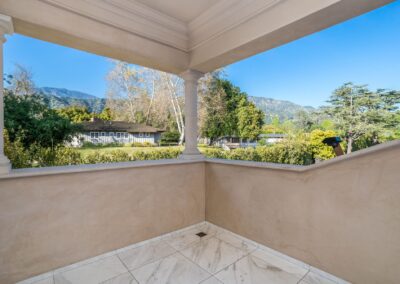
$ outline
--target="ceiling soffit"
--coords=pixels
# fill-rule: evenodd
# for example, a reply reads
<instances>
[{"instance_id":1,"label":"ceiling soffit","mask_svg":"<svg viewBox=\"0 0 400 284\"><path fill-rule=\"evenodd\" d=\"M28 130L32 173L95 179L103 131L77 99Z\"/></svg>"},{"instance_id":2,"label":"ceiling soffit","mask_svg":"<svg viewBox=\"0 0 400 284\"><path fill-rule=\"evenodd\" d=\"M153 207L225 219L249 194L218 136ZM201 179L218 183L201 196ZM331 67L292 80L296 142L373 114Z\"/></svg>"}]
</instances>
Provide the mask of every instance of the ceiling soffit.
<instances>
[{"instance_id":1,"label":"ceiling soffit","mask_svg":"<svg viewBox=\"0 0 400 284\"><path fill-rule=\"evenodd\" d=\"M145 5L141 2L134 0L38 0L57 7L103 23L157 42L183 51L188 52L232 29L255 16L263 12L285 0L221 0L212 5L202 13L187 24L186 23Z\"/></svg>"}]
</instances>

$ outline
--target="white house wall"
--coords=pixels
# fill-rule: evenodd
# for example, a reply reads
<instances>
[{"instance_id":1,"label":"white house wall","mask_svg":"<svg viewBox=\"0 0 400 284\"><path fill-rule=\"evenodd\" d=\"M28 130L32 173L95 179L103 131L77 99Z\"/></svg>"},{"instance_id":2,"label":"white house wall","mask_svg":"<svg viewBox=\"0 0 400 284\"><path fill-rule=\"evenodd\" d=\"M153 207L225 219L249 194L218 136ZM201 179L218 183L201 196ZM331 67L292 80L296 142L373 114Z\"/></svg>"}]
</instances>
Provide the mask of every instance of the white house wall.
<instances>
[{"instance_id":1,"label":"white house wall","mask_svg":"<svg viewBox=\"0 0 400 284\"><path fill-rule=\"evenodd\" d=\"M160 135L159 133L150 133L148 138L144 132L143 134L137 133L121 133L121 137L119 139L115 131L114 136L103 136L100 134L106 132L92 132L92 133L98 133L98 137L93 137L89 131L80 135L81 140L84 142L90 142L96 144L122 143L149 143L154 144L158 143Z\"/></svg>"}]
</instances>

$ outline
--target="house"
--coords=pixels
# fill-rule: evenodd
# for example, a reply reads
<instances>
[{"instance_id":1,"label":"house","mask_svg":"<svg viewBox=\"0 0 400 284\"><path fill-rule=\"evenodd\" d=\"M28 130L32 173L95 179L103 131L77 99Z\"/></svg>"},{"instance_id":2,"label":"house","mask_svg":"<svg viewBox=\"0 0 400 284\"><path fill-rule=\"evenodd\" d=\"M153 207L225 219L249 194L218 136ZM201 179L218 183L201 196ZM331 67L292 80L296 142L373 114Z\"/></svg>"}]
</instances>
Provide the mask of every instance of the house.
<instances>
[{"instance_id":1,"label":"house","mask_svg":"<svg viewBox=\"0 0 400 284\"><path fill-rule=\"evenodd\" d=\"M161 134L165 130L161 130L148 125L121 121L106 121L95 118L90 121L82 123L83 132L78 137L79 142L90 142L94 144L123 143L131 143L135 142L140 143L147 143L156 144L160 141Z\"/></svg>"},{"instance_id":2,"label":"house","mask_svg":"<svg viewBox=\"0 0 400 284\"><path fill-rule=\"evenodd\" d=\"M266 143L267 144L273 144L284 141L287 137L287 134L278 134L275 133L271 134L261 134L259 137L260 140L264 140Z\"/></svg>"},{"instance_id":3,"label":"house","mask_svg":"<svg viewBox=\"0 0 400 284\"><path fill-rule=\"evenodd\" d=\"M244 139L241 138L236 136L224 136L216 139L213 145L216 146L223 148L225 150L230 150L238 148L254 147L257 146L257 141Z\"/></svg>"}]
</instances>

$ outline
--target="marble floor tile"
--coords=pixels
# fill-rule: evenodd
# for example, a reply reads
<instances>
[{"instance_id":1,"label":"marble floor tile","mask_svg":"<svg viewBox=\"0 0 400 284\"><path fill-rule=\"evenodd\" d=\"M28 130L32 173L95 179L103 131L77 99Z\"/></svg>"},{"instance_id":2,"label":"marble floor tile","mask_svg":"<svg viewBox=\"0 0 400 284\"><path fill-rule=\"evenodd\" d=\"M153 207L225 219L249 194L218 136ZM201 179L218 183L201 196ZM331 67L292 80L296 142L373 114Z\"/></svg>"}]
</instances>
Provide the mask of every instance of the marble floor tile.
<instances>
[{"instance_id":1,"label":"marble floor tile","mask_svg":"<svg viewBox=\"0 0 400 284\"><path fill-rule=\"evenodd\" d=\"M138 268L146 264L153 262L170 255L177 251L174 249L165 242L161 240L157 241L151 242L142 246L133 248L122 252L118 254L118 255L125 265L131 270Z\"/></svg>"},{"instance_id":2,"label":"marble floor tile","mask_svg":"<svg viewBox=\"0 0 400 284\"><path fill-rule=\"evenodd\" d=\"M212 276L212 277L209 278L200 283L201 284L224 284L221 282L216 278Z\"/></svg>"},{"instance_id":3,"label":"marble floor tile","mask_svg":"<svg viewBox=\"0 0 400 284\"><path fill-rule=\"evenodd\" d=\"M289 261L268 251L259 248L259 249L250 254L262 260L268 264L270 266L277 267L283 271L284 271L293 275L296 275L299 279L303 277L307 273L309 269L299 265L299 264Z\"/></svg>"},{"instance_id":4,"label":"marble floor tile","mask_svg":"<svg viewBox=\"0 0 400 284\"><path fill-rule=\"evenodd\" d=\"M245 255L246 255L246 252L231 245L214 237L209 239L198 243L186 249L181 251L181 253L204 269L213 274L227 266L233 263Z\"/></svg>"},{"instance_id":5,"label":"marble floor tile","mask_svg":"<svg viewBox=\"0 0 400 284\"><path fill-rule=\"evenodd\" d=\"M337 284L337 282L333 282L335 281L323 277L319 275L314 272L310 271L305 276L300 282L302 284Z\"/></svg>"},{"instance_id":6,"label":"marble floor tile","mask_svg":"<svg viewBox=\"0 0 400 284\"><path fill-rule=\"evenodd\" d=\"M196 284L211 276L211 275L187 259L178 252L174 254L162 259L144 266L132 271L133 276L138 280L140 284L187 284L191 283Z\"/></svg>"},{"instance_id":7,"label":"marble floor tile","mask_svg":"<svg viewBox=\"0 0 400 284\"><path fill-rule=\"evenodd\" d=\"M138 284L138 283L133 277L130 272L128 272L123 274L122 274L111 279L110 279L100 283L102 284Z\"/></svg>"},{"instance_id":8,"label":"marble floor tile","mask_svg":"<svg viewBox=\"0 0 400 284\"><path fill-rule=\"evenodd\" d=\"M31 283L34 284L54 284L54 282L53 277L49 277L49 278L44 279L33 282Z\"/></svg>"},{"instance_id":9,"label":"marble floor tile","mask_svg":"<svg viewBox=\"0 0 400 284\"><path fill-rule=\"evenodd\" d=\"M212 237L217 234L218 230L215 226L209 224L205 224L200 226L169 236L164 240L174 248L179 251L184 249L198 242L203 241ZM198 232L203 232L207 234L206 236L200 237L195 234L200 233Z\"/></svg>"},{"instance_id":10,"label":"marble floor tile","mask_svg":"<svg viewBox=\"0 0 400 284\"><path fill-rule=\"evenodd\" d=\"M223 233L219 233L216 237L221 240L230 244L235 247L243 250L249 253L254 251L257 247L256 245L241 238L234 235L234 234L227 232L221 232Z\"/></svg>"},{"instance_id":11,"label":"marble floor tile","mask_svg":"<svg viewBox=\"0 0 400 284\"><path fill-rule=\"evenodd\" d=\"M276 284L296 284L304 275L308 271L304 271L303 275L300 275L291 271L286 271L287 265L280 267L256 257L252 255L248 255L216 274L215 277L224 283L235 284L269 284L267 283Z\"/></svg>"},{"instance_id":12,"label":"marble floor tile","mask_svg":"<svg viewBox=\"0 0 400 284\"><path fill-rule=\"evenodd\" d=\"M81 283L90 284L97 284L106 280L110 279L119 275L127 272L127 270L121 262L117 256L111 256L89 264L88 264L66 271L59 273L54 275L55 284L83 284Z\"/></svg>"}]
</instances>

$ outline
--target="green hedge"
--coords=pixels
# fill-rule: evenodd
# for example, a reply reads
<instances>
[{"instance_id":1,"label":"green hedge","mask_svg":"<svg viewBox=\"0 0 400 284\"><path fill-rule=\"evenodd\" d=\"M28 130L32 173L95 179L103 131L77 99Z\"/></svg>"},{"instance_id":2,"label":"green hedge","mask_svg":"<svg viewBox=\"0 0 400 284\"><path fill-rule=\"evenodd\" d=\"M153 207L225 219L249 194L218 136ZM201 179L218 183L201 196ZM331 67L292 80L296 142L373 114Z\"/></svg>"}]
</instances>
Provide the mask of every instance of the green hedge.
<instances>
[{"instance_id":1,"label":"green hedge","mask_svg":"<svg viewBox=\"0 0 400 284\"><path fill-rule=\"evenodd\" d=\"M204 155L209 158L253 161L262 162L266 162L286 164L308 165L313 163L313 156L311 146L307 143L280 143L270 146L261 146L254 148L240 148L229 151L226 151L222 149L207 149L204 151Z\"/></svg>"},{"instance_id":2,"label":"green hedge","mask_svg":"<svg viewBox=\"0 0 400 284\"><path fill-rule=\"evenodd\" d=\"M65 147L57 147L53 149L40 147L33 145L28 149L24 149L21 142L17 141L10 143L6 138L5 149L6 154L11 161L14 168L40 167L70 165L120 162L129 161L171 159L177 158L182 151L178 148L157 148L149 150L137 150L130 154L122 150L116 150L109 152L103 152L99 150L89 154L83 155L76 149ZM209 158L253 161L277 163L288 164L307 165L313 163L313 148L310 143L296 142L291 141L268 146L261 146L254 148L241 148L229 151L218 148L211 148L203 149L204 155Z\"/></svg>"}]
</instances>

